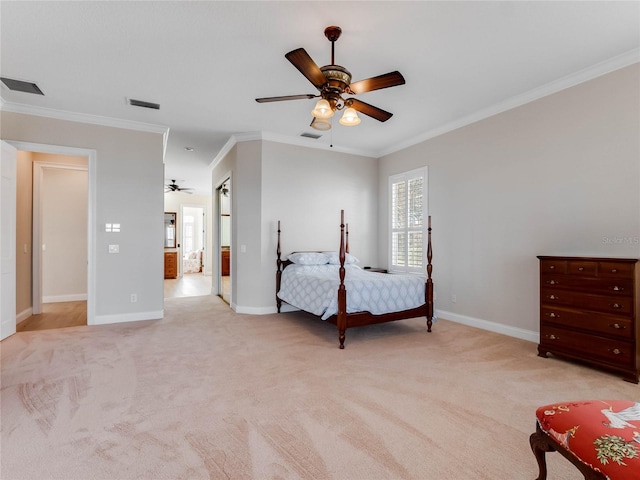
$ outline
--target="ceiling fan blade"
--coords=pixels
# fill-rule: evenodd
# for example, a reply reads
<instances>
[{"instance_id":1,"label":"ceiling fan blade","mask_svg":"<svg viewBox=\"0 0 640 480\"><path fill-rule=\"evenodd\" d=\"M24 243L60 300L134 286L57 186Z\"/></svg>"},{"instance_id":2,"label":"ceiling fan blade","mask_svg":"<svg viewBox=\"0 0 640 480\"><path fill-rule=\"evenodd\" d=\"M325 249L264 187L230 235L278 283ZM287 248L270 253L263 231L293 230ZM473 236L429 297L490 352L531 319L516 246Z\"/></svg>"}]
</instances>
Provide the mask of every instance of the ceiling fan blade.
<instances>
[{"instance_id":1,"label":"ceiling fan blade","mask_svg":"<svg viewBox=\"0 0 640 480\"><path fill-rule=\"evenodd\" d=\"M326 82L326 78L318 66L303 48L299 48L286 54L285 57L310 81L316 88L320 89Z\"/></svg>"},{"instance_id":2,"label":"ceiling fan blade","mask_svg":"<svg viewBox=\"0 0 640 480\"><path fill-rule=\"evenodd\" d=\"M259 103L273 102L289 100L306 99L310 99L316 97L316 95L310 94L301 94L303 95L298 95L280 96L272 97L258 98L255 100Z\"/></svg>"},{"instance_id":3,"label":"ceiling fan blade","mask_svg":"<svg viewBox=\"0 0 640 480\"><path fill-rule=\"evenodd\" d=\"M405 79L397 70L386 74L355 82L350 84L349 88L353 93L358 94L381 89L405 84Z\"/></svg>"},{"instance_id":4,"label":"ceiling fan blade","mask_svg":"<svg viewBox=\"0 0 640 480\"><path fill-rule=\"evenodd\" d=\"M346 101L346 105L351 107L360 112L382 122L384 122L392 117L392 113L385 111L379 108L361 101L354 98L351 98Z\"/></svg>"}]
</instances>

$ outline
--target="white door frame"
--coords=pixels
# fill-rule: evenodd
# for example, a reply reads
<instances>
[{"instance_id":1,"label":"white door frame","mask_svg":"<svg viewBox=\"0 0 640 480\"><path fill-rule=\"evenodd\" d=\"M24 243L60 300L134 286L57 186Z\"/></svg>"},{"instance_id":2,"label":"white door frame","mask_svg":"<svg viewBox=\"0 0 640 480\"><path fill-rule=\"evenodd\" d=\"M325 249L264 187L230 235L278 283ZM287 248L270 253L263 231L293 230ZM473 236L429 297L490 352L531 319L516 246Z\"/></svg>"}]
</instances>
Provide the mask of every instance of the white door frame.
<instances>
[{"instance_id":1,"label":"white door frame","mask_svg":"<svg viewBox=\"0 0 640 480\"><path fill-rule=\"evenodd\" d=\"M221 198L220 200L222 186L229 181L231 196L229 197L230 205L230 246L230 266L229 273L230 281L233 282L233 270L232 266L233 244L233 229L232 225L233 219L232 213L233 205L232 199L233 191L233 185L232 172L230 171L221 177L223 179L213 186L216 224L217 228L217 235L215 235L213 240L212 255L216 255L217 259L216 261L217 269L213 270L211 274L215 274L216 282L212 282L212 286L215 290L214 295L222 296L221 253L222 240L221 236L222 224L221 217L222 211ZM231 300L234 296L234 290L231 286L231 292L230 305L232 304Z\"/></svg>"},{"instance_id":2,"label":"white door frame","mask_svg":"<svg viewBox=\"0 0 640 480\"><path fill-rule=\"evenodd\" d=\"M44 174L44 169L61 169L87 171L89 166L58 163L41 162L33 161L33 194L32 227L32 250L33 254L32 259L32 311L33 315L42 313L43 288L42 287L43 275L42 224L43 226L42 206L42 190Z\"/></svg>"},{"instance_id":3,"label":"white door frame","mask_svg":"<svg viewBox=\"0 0 640 480\"><path fill-rule=\"evenodd\" d=\"M87 284L87 325L95 325L96 277L96 273L95 269L96 261L96 195L97 175L96 171L97 163L97 150L65 146L41 144L28 142L5 140L19 150L23 151L62 155L73 156L87 157L88 161L88 227L87 237L88 243L87 247L88 259ZM34 263L39 255L35 255L35 247L34 250ZM36 277L33 280L35 291L36 281ZM38 251L42 248L38 246Z\"/></svg>"},{"instance_id":4,"label":"white door frame","mask_svg":"<svg viewBox=\"0 0 640 480\"><path fill-rule=\"evenodd\" d=\"M0 190L1 201L0 228L0 340L16 333L16 229L17 177L17 152L15 148L3 140L1 145Z\"/></svg>"}]
</instances>

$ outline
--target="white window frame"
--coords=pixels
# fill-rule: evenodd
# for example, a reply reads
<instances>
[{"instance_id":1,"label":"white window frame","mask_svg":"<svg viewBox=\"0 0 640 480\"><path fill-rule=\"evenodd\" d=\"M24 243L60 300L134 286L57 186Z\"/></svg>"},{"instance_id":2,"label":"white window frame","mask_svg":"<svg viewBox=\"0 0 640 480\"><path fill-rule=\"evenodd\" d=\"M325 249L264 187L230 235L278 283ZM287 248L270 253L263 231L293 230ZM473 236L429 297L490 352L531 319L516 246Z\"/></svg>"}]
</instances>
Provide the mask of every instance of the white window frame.
<instances>
[{"instance_id":1,"label":"white window frame","mask_svg":"<svg viewBox=\"0 0 640 480\"><path fill-rule=\"evenodd\" d=\"M426 275L427 238L428 206L428 169L427 166L390 176L388 184L388 202L389 208L388 217L389 221L388 248L388 270L392 273L411 273L415 274ZM422 206L423 210L422 215L423 222L422 229L423 233L422 242L422 265L418 267L402 266L393 264L393 234L400 231L408 232L416 229L412 229L407 226L401 229L393 229L393 183L406 182L419 177L423 178L423 190L422 194L423 198Z\"/></svg>"}]
</instances>

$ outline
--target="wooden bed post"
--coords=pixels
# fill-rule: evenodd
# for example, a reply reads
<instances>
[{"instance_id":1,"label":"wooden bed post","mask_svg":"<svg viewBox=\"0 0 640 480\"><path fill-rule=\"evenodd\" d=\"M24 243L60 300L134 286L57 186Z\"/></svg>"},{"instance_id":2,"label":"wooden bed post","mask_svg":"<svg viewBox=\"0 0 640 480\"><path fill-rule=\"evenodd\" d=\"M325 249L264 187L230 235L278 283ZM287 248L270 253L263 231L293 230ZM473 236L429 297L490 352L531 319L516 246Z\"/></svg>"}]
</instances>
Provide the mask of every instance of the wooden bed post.
<instances>
[{"instance_id":1,"label":"wooden bed post","mask_svg":"<svg viewBox=\"0 0 640 480\"><path fill-rule=\"evenodd\" d=\"M344 284L345 272L344 263L345 265L345 235L344 210L341 210L340 239L340 245L339 256L340 264L339 273L340 283L338 291L337 325L339 337L339 348L344 350L345 333L347 325L346 310L346 289Z\"/></svg>"},{"instance_id":2,"label":"wooden bed post","mask_svg":"<svg viewBox=\"0 0 640 480\"><path fill-rule=\"evenodd\" d=\"M345 253L349 253L349 232L348 223L346 223L345 226L345 234L346 240L345 249Z\"/></svg>"},{"instance_id":3,"label":"wooden bed post","mask_svg":"<svg viewBox=\"0 0 640 480\"><path fill-rule=\"evenodd\" d=\"M281 259L280 234L281 234L280 225L280 220L277 223L277 261L276 284L276 296L277 312L280 313L281 307L281 301L279 297L278 298L278 293L280 289L282 272L281 267L282 262Z\"/></svg>"},{"instance_id":4,"label":"wooden bed post","mask_svg":"<svg viewBox=\"0 0 640 480\"><path fill-rule=\"evenodd\" d=\"M432 268L432 253L431 230L432 232L431 223L431 216L428 216L428 226L427 230L428 234L427 259L427 279L425 291L425 301L427 305L427 331L431 333L434 312L433 293Z\"/></svg>"}]
</instances>

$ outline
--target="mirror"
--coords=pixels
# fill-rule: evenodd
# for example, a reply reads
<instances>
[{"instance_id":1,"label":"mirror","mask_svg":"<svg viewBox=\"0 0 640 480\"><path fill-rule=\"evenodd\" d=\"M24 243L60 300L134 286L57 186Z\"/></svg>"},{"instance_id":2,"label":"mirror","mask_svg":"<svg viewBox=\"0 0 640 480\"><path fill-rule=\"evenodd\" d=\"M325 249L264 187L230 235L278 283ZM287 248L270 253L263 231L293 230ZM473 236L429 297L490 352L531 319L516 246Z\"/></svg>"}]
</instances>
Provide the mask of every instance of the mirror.
<instances>
[{"instance_id":1,"label":"mirror","mask_svg":"<svg viewBox=\"0 0 640 480\"><path fill-rule=\"evenodd\" d=\"M165 248L176 248L176 212L164 212L164 244Z\"/></svg>"}]
</instances>

